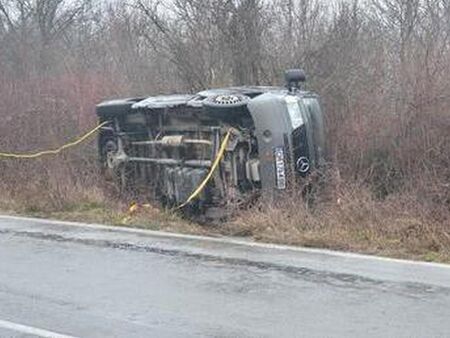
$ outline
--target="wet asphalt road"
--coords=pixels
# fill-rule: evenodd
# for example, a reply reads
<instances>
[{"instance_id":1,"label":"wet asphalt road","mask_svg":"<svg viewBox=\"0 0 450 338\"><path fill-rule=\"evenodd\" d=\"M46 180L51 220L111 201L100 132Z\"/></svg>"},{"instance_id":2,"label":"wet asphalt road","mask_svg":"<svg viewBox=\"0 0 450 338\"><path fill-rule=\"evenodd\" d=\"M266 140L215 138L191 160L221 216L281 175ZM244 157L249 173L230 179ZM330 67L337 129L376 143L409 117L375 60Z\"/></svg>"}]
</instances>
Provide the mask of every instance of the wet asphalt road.
<instances>
[{"instance_id":1,"label":"wet asphalt road","mask_svg":"<svg viewBox=\"0 0 450 338\"><path fill-rule=\"evenodd\" d=\"M214 240L174 237L158 234L59 224L55 222L0 218L0 337L44 337L46 331L74 337L337 337L450 337L450 267L393 261L307 250L295 250ZM45 331L34 332L34 327Z\"/></svg>"}]
</instances>

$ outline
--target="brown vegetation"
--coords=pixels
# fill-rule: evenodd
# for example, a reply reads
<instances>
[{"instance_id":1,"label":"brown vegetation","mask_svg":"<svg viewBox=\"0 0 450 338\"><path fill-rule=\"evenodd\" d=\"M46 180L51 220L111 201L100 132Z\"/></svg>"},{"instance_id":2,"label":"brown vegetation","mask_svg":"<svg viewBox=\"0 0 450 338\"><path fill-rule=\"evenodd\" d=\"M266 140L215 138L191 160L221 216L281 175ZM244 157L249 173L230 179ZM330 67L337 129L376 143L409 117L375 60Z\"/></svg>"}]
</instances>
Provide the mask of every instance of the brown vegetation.
<instances>
[{"instance_id":1,"label":"brown vegetation","mask_svg":"<svg viewBox=\"0 0 450 338\"><path fill-rule=\"evenodd\" d=\"M95 125L94 104L107 97L140 95L197 90L207 87L237 84L279 84L284 68L302 66L309 74L308 86L322 95L326 114L330 167L313 203L307 203L299 197L279 205L245 211L243 216L219 231L227 233L251 235L271 241L401 255L414 255L431 259L450 259L450 2L445 0L396 0L336 1L334 5L324 0L236 0L228 1L178 0L168 1L136 0L101 2L86 0L0 0L0 151L24 152L58 146ZM109 195L97 173L95 141L57 157L37 160L0 160L0 208L30 213L38 211L54 212L88 208L125 209Z\"/></svg>"}]
</instances>

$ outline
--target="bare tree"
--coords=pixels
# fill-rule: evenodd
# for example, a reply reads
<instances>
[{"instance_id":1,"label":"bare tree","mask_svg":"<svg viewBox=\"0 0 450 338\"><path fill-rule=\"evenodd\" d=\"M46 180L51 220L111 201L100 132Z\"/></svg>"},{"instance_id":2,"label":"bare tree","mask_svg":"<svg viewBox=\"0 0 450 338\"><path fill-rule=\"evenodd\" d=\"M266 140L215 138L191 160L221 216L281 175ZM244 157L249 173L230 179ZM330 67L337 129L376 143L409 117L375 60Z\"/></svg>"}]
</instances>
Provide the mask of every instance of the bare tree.
<instances>
[{"instance_id":1,"label":"bare tree","mask_svg":"<svg viewBox=\"0 0 450 338\"><path fill-rule=\"evenodd\" d=\"M263 55L262 38L265 32L264 9L262 1L258 0L243 0L235 2L229 1L224 9L229 13L227 16L223 15L222 18L226 18L221 23L219 27L231 52L233 76L234 83L238 85L254 83L259 85L260 81L261 63Z\"/></svg>"},{"instance_id":2,"label":"bare tree","mask_svg":"<svg viewBox=\"0 0 450 338\"><path fill-rule=\"evenodd\" d=\"M71 25L75 23L78 17L87 7L91 2L91 0L78 0L74 1L62 0L0 0L0 24L4 33L7 31L10 51L14 51L17 59L23 59L22 51L18 50L25 46L31 46L35 53L39 55L39 61L38 69L41 71L47 71L53 61L53 57L52 48L56 46L58 42L67 31Z\"/></svg>"}]
</instances>

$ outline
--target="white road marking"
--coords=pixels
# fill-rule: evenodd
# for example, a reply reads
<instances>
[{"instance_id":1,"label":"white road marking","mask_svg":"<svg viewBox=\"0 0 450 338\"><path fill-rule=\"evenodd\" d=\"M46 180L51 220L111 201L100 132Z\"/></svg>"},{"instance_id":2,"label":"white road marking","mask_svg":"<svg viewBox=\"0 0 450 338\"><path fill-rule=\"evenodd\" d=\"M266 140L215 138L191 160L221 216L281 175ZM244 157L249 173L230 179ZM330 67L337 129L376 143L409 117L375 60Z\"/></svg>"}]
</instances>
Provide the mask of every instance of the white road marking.
<instances>
[{"instance_id":1,"label":"white road marking","mask_svg":"<svg viewBox=\"0 0 450 338\"><path fill-rule=\"evenodd\" d=\"M0 320L0 328L6 329L11 331L18 332L23 334L27 334L43 338L75 338L77 337L62 334L33 327L15 323L7 321Z\"/></svg>"},{"instance_id":2,"label":"white road marking","mask_svg":"<svg viewBox=\"0 0 450 338\"><path fill-rule=\"evenodd\" d=\"M386 262L395 263L403 265L410 265L434 267L444 269L450 269L450 264L439 263L409 260L362 254L324 249L309 248L305 247L273 244L257 242L250 240L235 239L227 237L212 237L196 235L190 235L149 230L107 225L93 224L46 219L6 215L0 215L0 220L13 220L38 223L44 225L55 225L76 227L95 230L114 232L141 234L152 237L156 237L172 239L180 239L193 240L251 247L284 251L288 251L311 254L318 254L341 258L350 258L362 260Z\"/></svg>"}]
</instances>

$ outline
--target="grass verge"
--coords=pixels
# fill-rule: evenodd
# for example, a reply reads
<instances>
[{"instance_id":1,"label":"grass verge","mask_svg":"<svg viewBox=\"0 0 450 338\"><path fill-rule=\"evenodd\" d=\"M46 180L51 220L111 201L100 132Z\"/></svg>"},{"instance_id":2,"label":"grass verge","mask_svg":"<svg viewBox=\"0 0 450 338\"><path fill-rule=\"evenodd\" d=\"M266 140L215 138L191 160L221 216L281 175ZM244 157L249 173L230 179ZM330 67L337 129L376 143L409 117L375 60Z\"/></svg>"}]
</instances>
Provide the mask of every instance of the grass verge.
<instances>
[{"instance_id":1,"label":"grass verge","mask_svg":"<svg viewBox=\"0 0 450 338\"><path fill-rule=\"evenodd\" d=\"M287 199L277 205L259 205L243 212L234 219L220 226L199 225L184 219L175 213L151 206L141 207L130 213L128 204L120 201L109 201L105 199L93 200L87 202L69 203L58 209L39 209L32 206L22 207L8 199L0 201L0 212L6 214L22 215L68 221L76 221L188 234L215 236L235 236L252 238L257 241L337 250L389 257L436 262L450 263L450 224L446 223L439 224L429 216L414 212L408 212L406 208L399 209L400 200L376 202L360 191L357 196L343 196L335 203L325 202L318 208L312 208L297 199Z\"/></svg>"}]
</instances>

